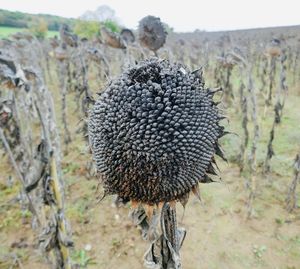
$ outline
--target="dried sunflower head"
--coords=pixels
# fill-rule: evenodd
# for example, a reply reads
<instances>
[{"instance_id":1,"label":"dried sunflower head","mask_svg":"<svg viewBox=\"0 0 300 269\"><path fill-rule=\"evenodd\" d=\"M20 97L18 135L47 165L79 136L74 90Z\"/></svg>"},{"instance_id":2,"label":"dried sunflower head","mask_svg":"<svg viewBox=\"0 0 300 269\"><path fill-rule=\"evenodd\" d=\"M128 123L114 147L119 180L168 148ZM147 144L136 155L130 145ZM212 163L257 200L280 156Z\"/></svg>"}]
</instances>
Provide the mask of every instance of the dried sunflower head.
<instances>
[{"instance_id":1,"label":"dried sunflower head","mask_svg":"<svg viewBox=\"0 0 300 269\"><path fill-rule=\"evenodd\" d=\"M145 47L153 51L156 51L163 46L166 40L167 34L167 33L163 25L160 20L160 18L152 16L146 16L139 22L138 31L138 36L141 44Z\"/></svg>"},{"instance_id":2,"label":"dried sunflower head","mask_svg":"<svg viewBox=\"0 0 300 269\"><path fill-rule=\"evenodd\" d=\"M128 69L110 84L104 91L96 102L90 113L89 122L89 135L90 143L98 171L103 174L105 191L110 194L116 194L124 200L131 200L152 205L161 202L166 202L183 198L198 186L199 182L211 182L208 173L215 173L213 167L215 153L223 156L218 144L218 140L224 133L224 128L218 123L222 118L216 105L212 98L214 92L204 87L204 81L200 72L190 72L180 64L171 64L167 61L154 58L140 63L136 66Z\"/></svg>"}]
</instances>

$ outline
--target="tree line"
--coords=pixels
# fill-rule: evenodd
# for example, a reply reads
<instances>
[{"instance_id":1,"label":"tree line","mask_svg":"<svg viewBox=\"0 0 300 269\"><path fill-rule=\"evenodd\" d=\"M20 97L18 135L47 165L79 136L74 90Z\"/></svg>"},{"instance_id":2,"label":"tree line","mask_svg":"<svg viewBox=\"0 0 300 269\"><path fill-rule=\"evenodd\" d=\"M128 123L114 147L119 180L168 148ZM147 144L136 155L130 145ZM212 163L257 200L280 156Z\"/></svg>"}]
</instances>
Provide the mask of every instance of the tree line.
<instances>
[{"instance_id":1,"label":"tree line","mask_svg":"<svg viewBox=\"0 0 300 269\"><path fill-rule=\"evenodd\" d=\"M32 14L15 11L16 12L0 9L0 26L14 27L23 28L28 28L32 25L31 24L36 22L37 21L41 20L45 21L48 27L48 30L57 31L59 30L60 25L64 23L69 25L71 26L75 24L76 20L71 18L66 18L58 16L43 14Z\"/></svg>"}]
</instances>

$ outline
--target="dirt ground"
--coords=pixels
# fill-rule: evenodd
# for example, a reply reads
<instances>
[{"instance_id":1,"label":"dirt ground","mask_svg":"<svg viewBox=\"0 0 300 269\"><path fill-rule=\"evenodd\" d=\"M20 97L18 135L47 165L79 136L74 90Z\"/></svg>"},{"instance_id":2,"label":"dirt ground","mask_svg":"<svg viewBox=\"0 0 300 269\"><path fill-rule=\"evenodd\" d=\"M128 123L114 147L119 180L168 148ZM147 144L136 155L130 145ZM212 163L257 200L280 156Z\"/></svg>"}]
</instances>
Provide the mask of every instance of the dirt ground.
<instances>
[{"instance_id":1,"label":"dirt ground","mask_svg":"<svg viewBox=\"0 0 300 269\"><path fill-rule=\"evenodd\" d=\"M180 221L179 225L185 227L187 231L187 235L181 251L184 268L188 269L213 268L272 268L293 269L300 268L300 209L289 215L284 208L285 189L281 188L285 179L276 176L272 178L273 184L269 185L264 178L258 178L259 184L264 186L263 191L258 193L255 204L255 217L249 220L246 218L245 201L247 197L243 182L236 167L229 165L223 164L221 168L222 172L222 182L201 186L202 204L194 197L190 199L184 214L181 205L177 205ZM129 207L115 208L112 198L107 198L97 205L95 191L97 184L97 180L88 180L82 177L75 176L75 171L69 178L67 196L67 210L66 214L71 223L75 248L72 254L74 262L81 264L81 268L112 268L133 269L142 268L143 263L142 259L144 253L147 249L147 243L141 239L140 232L132 224L128 217ZM15 195L11 194L5 205L1 200L1 208L6 207L6 212L1 214L0 239L1 237L0 258L0 268L18 268L17 263L21 264L20 268L48 268L35 246L35 240L30 224L30 218L25 218L25 224L21 222L17 213L19 205L11 203ZM14 262L16 267L10 267ZM7 220L9 214L11 221Z\"/></svg>"}]
</instances>

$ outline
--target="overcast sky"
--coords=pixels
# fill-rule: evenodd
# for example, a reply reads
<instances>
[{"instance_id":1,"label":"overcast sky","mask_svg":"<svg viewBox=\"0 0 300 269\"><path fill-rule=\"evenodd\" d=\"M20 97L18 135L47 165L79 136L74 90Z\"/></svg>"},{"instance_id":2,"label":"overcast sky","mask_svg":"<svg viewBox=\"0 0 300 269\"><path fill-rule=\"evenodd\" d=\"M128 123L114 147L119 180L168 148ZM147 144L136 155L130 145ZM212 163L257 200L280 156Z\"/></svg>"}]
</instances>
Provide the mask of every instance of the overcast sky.
<instances>
[{"instance_id":1,"label":"overcast sky","mask_svg":"<svg viewBox=\"0 0 300 269\"><path fill-rule=\"evenodd\" d=\"M229 30L251 28L275 26L294 25L300 24L299 0L280 0L276 1L264 0L204 0L145 0L86 0L82 1L54 0L0 0L0 9L15 10L32 13L44 13L77 18L87 10L95 10L98 6L106 4L116 11L116 15L124 26L132 28L136 28L140 19L147 15L154 15L160 17L162 21L166 22L177 31L192 31L196 29L209 31L222 30Z\"/></svg>"}]
</instances>

